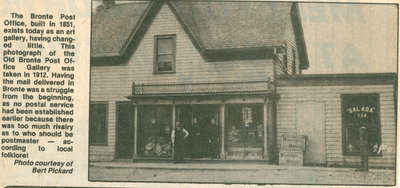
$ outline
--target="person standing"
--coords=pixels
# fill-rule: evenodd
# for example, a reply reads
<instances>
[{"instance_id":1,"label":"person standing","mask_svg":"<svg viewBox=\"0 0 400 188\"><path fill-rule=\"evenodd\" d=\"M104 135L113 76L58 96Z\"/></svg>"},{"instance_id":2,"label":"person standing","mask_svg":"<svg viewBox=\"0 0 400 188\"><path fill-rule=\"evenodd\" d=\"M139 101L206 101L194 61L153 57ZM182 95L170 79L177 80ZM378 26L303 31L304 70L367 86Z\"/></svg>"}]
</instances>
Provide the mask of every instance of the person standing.
<instances>
[{"instance_id":1,"label":"person standing","mask_svg":"<svg viewBox=\"0 0 400 188\"><path fill-rule=\"evenodd\" d=\"M368 137L367 128L364 126L362 126L359 128L360 150L361 164L359 169L356 170L359 171L367 171L369 170L368 163L368 151L369 153L368 144Z\"/></svg>"},{"instance_id":2,"label":"person standing","mask_svg":"<svg viewBox=\"0 0 400 188\"><path fill-rule=\"evenodd\" d=\"M201 157L201 155L203 151L204 144L202 142L203 138L202 140L203 135L201 133L201 126L200 126L196 117L194 117L192 123L192 130L191 134L192 136L192 158Z\"/></svg>"},{"instance_id":3,"label":"person standing","mask_svg":"<svg viewBox=\"0 0 400 188\"><path fill-rule=\"evenodd\" d=\"M189 134L187 130L183 128L183 127L178 120L175 125L175 129L171 132L171 139L173 144L174 152L174 157L173 155L174 160L174 164L178 163L183 162L184 156L184 142L185 138L187 138Z\"/></svg>"},{"instance_id":4,"label":"person standing","mask_svg":"<svg viewBox=\"0 0 400 188\"><path fill-rule=\"evenodd\" d=\"M216 123L216 120L213 118L212 117L210 124L210 125L208 128L209 132L208 133L208 143L210 150L209 149L210 155L209 155L211 159L212 160L215 158L219 158L219 128Z\"/></svg>"}]
</instances>

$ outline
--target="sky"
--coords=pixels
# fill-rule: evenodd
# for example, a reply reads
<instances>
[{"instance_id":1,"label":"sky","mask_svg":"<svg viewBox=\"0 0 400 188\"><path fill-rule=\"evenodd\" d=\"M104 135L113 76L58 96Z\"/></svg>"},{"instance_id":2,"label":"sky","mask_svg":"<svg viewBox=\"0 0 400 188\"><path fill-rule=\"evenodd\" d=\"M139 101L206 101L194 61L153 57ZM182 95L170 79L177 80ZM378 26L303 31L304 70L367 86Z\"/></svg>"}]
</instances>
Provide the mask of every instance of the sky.
<instances>
[{"instance_id":1,"label":"sky","mask_svg":"<svg viewBox=\"0 0 400 188\"><path fill-rule=\"evenodd\" d=\"M310 67L302 72L305 74L321 74L344 73L361 73L384 72L397 72L397 43L398 39L397 34L397 8L395 5L383 4L356 4L334 3L299 3L300 12L309 61ZM94 1L94 8L102 1ZM121 3L130 1L118 1Z\"/></svg>"},{"instance_id":2,"label":"sky","mask_svg":"<svg viewBox=\"0 0 400 188\"><path fill-rule=\"evenodd\" d=\"M345 73L397 72L397 40L397 8L395 5L361 4L344 4L322 3L299 3L300 11L309 60L310 65L309 69L302 72L306 74Z\"/></svg>"}]
</instances>

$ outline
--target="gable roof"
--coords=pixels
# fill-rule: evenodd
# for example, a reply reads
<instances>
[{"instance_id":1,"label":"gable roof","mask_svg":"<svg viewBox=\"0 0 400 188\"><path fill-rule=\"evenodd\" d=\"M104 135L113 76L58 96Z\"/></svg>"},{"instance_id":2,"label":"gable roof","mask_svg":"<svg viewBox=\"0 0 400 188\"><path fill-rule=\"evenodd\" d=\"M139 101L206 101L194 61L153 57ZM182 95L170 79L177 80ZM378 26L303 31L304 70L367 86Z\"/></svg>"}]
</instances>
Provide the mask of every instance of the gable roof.
<instances>
[{"instance_id":1,"label":"gable roof","mask_svg":"<svg viewBox=\"0 0 400 188\"><path fill-rule=\"evenodd\" d=\"M171 1L171 3L180 17L193 34L197 36L202 43L204 50L218 50L225 49L248 48L266 47L281 46L286 24L290 17L291 3L242 2L204 2L198 1L194 2L186 1Z\"/></svg>"},{"instance_id":2,"label":"gable roof","mask_svg":"<svg viewBox=\"0 0 400 188\"><path fill-rule=\"evenodd\" d=\"M204 1L166 1L195 45L201 53L213 53L221 50L226 51L240 49L253 49L282 47L285 30L288 22L292 19L298 19L293 21L295 27L300 33L296 32L296 41L299 47L302 64L302 68L308 68L308 60L301 25L300 17L296 3L282 2L270 2L238 1L232 2L226 1L222 2ZM153 1L145 1L126 4L120 4L100 11L94 14L92 21L92 57L114 57L123 56L125 48L131 43L134 43L133 39L137 32L141 27L145 27L143 23L149 23L154 15L150 15L149 10L151 6L161 6L164 1Z\"/></svg>"},{"instance_id":3,"label":"gable roof","mask_svg":"<svg viewBox=\"0 0 400 188\"><path fill-rule=\"evenodd\" d=\"M131 34L138 26L138 24L143 17L144 13L146 9L150 4L150 2L136 2L138 3L121 4L117 4L109 8L96 11L93 15L92 20L92 28L91 32L92 36L92 41L91 56L94 57L119 56L123 54L121 51L128 40Z\"/></svg>"}]
</instances>

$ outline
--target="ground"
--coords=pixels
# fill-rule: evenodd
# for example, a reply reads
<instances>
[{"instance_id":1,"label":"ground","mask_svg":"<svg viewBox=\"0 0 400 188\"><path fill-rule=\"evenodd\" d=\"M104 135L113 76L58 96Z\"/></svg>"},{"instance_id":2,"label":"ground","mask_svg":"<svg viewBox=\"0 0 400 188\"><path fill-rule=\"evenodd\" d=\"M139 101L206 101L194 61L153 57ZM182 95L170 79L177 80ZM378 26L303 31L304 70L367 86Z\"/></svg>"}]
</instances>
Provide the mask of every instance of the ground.
<instances>
[{"instance_id":1,"label":"ground","mask_svg":"<svg viewBox=\"0 0 400 188\"><path fill-rule=\"evenodd\" d=\"M259 184L320 184L325 185L329 184L336 185L394 185L395 181L395 170L379 169L371 169L367 172L356 172L354 168L305 167L269 165L262 164L203 163L201 162L191 163L176 164L168 163L144 163L122 162L91 162L89 169L89 177L90 181L121 181L128 182L132 181L141 182L153 182L210 183L246 184L250 183Z\"/></svg>"}]
</instances>

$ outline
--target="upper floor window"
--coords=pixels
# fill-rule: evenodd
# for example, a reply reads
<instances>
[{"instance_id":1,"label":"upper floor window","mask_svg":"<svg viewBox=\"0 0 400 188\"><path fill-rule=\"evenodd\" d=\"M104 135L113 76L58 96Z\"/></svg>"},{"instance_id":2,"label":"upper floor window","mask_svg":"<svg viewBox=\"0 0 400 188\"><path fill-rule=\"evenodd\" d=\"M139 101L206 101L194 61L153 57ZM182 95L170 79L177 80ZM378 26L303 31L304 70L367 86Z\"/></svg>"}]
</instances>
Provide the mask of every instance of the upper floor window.
<instances>
[{"instance_id":1,"label":"upper floor window","mask_svg":"<svg viewBox=\"0 0 400 188\"><path fill-rule=\"evenodd\" d=\"M154 73L171 73L175 72L175 65L176 43L176 36L174 35L158 35L160 36L155 36L155 47L154 68Z\"/></svg>"}]
</instances>

